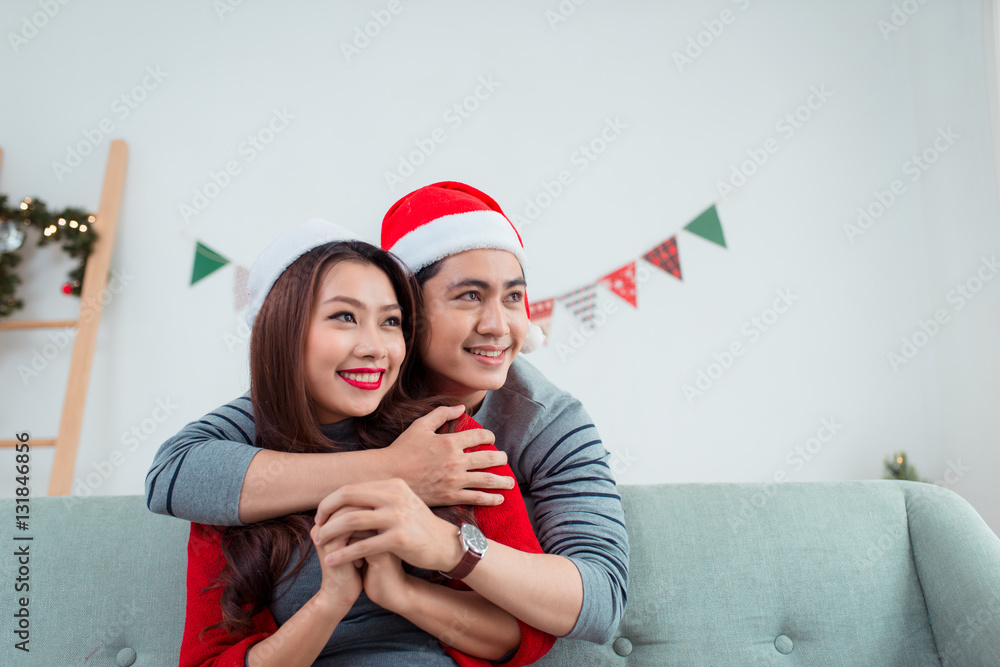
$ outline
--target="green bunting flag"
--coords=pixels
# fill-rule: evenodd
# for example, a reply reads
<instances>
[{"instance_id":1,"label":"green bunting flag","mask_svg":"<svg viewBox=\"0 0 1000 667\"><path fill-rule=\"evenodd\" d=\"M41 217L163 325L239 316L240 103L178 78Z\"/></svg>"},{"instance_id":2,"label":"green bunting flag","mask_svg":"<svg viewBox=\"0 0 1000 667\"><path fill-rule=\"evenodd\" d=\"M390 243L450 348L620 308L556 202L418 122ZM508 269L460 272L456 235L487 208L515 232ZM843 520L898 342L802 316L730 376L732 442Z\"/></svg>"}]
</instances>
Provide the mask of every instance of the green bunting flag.
<instances>
[{"instance_id":1,"label":"green bunting flag","mask_svg":"<svg viewBox=\"0 0 1000 667\"><path fill-rule=\"evenodd\" d=\"M192 285L229 263L229 260L204 245L200 242L197 242L193 270L190 284Z\"/></svg>"},{"instance_id":2,"label":"green bunting flag","mask_svg":"<svg viewBox=\"0 0 1000 667\"><path fill-rule=\"evenodd\" d=\"M714 204L706 210L684 228L686 230L694 234L719 245L726 249L726 244L720 220Z\"/></svg>"}]
</instances>

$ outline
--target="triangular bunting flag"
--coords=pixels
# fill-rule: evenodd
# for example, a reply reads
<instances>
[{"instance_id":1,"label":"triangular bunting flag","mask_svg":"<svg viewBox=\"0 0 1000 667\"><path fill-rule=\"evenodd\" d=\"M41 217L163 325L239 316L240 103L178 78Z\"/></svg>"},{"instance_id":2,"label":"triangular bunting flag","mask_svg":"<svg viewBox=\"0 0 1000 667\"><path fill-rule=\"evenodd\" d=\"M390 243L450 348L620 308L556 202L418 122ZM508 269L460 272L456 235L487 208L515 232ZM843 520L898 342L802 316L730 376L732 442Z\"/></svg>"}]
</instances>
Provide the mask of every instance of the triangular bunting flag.
<instances>
[{"instance_id":1,"label":"triangular bunting flag","mask_svg":"<svg viewBox=\"0 0 1000 667\"><path fill-rule=\"evenodd\" d=\"M191 286L230 262L230 261L207 247L200 242L196 242L196 251L191 281Z\"/></svg>"},{"instance_id":2,"label":"triangular bunting flag","mask_svg":"<svg viewBox=\"0 0 1000 667\"><path fill-rule=\"evenodd\" d=\"M604 285L613 292L634 307L637 307L635 273L635 262L633 261L617 270L598 280L598 282Z\"/></svg>"},{"instance_id":3,"label":"triangular bunting flag","mask_svg":"<svg viewBox=\"0 0 1000 667\"><path fill-rule=\"evenodd\" d=\"M559 299L572 313L584 323L588 323L594 317L596 302L596 283L592 283L559 297Z\"/></svg>"},{"instance_id":4,"label":"triangular bunting flag","mask_svg":"<svg viewBox=\"0 0 1000 667\"><path fill-rule=\"evenodd\" d=\"M531 323L539 326L546 335L545 344L548 344L548 339L554 307L555 299L548 299L541 302L533 302L530 304L531 318Z\"/></svg>"},{"instance_id":5,"label":"triangular bunting flag","mask_svg":"<svg viewBox=\"0 0 1000 667\"><path fill-rule=\"evenodd\" d=\"M714 204L701 214L684 228L694 234L726 248L726 244L720 220Z\"/></svg>"},{"instance_id":6,"label":"triangular bunting flag","mask_svg":"<svg viewBox=\"0 0 1000 667\"><path fill-rule=\"evenodd\" d=\"M248 282L249 272L247 268L241 265L237 265L234 276L234 303L235 311L239 312L248 306L249 297L247 284Z\"/></svg>"},{"instance_id":7,"label":"triangular bunting flag","mask_svg":"<svg viewBox=\"0 0 1000 667\"><path fill-rule=\"evenodd\" d=\"M678 279L682 279L679 257L676 242L676 236L668 239L644 255L646 260L665 271L673 275Z\"/></svg>"}]
</instances>

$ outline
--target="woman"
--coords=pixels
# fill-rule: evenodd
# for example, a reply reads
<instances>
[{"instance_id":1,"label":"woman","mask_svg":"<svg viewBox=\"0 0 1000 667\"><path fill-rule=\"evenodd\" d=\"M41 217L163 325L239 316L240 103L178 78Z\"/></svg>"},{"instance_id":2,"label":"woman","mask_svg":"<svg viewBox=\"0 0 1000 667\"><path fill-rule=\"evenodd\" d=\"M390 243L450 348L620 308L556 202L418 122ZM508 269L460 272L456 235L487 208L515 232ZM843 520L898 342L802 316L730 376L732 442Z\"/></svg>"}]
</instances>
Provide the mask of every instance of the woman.
<instances>
[{"instance_id":1,"label":"woman","mask_svg":"<svg viewBox=\"0 0 1000 667\"><path fill-rule=\"evenodd\" d=\"M389 654L405 653L411 664L488 664L464 653L525 665L547 652L554 639L528 627L475 593L436 585L432 571L414 569L406 574L398 557L384 552L361 561L329 566L316 559L308 538L317 534L308 515L298 514L273 521L222 530L193 523L189 545L188 614L181 654L181 664L377 664ZM387 253L360 242L327 242L344 236L341 229L314 219L280 238L258 259L251 277L251 299L255 322L251 344L251 392L260 445L282 451L305 453L378 446L395 438L416 416L428 410L428 401L413 400L407 380L414 357L405 351L414 341L415 296L407 276ZM447 539L457 524L478 522L495 539L540 553L522 505L518 514L515 503L480 510L475 517L461 508L439 508L437 517L418 501L409 516L412 527ZM316 550L322 555L363 535L348 529ZM454 575L455 559L445 559L434 564ZM476 618L476 625L455 626L455 618ZM359 508L346 505L334 514L339 518ZM463 429L478 427L468 418L457 425ZM441 648L427 632L431 632L449 644Z\"/></svg>"},{"instance_id":2,"label":"woman","mask_svg":"<svg viewBox=\"0 0 1000 667\"><path fill-rule=\"evenodd\" d=\"M485 429L439 436L436 428L459 413L440 408L418 420L385 449L331 454L294 454L254 448L254 423L247 397L241 397L185 427L160 447L146 480L147 503L152 511L196 521L237 525L318 507L327 498L322 515L349 499L377 504L371 485L388 478L402 478L428 506L460 503L481 506L497 505L508 480L479 471L509 459L518 484L530 494L534 512L534 528L545 553L533 554L491 545L491 558L464 580L471 588L531 625L557 636L602 643L612 640L625 610L628 564L628 543L621 501L595 424L578 400L554 385L518 356L528 335L529 321L523 283L524 250L519 236L494 200L473 187L446 181L417 189L392 206L382 224L382 243L424 279L422 323L426 325L425 371L431 388L461 402ZM404 524L381 529L379 537L354 548L385 549L390 540L403 544L409 554L442 547L406 534ZM502 454L464 451L472 445L493 441ZM360 481L369 490L363 494L355 487ZM356 515L350 521L369 521Z\"/></svg>"}]
</instances>

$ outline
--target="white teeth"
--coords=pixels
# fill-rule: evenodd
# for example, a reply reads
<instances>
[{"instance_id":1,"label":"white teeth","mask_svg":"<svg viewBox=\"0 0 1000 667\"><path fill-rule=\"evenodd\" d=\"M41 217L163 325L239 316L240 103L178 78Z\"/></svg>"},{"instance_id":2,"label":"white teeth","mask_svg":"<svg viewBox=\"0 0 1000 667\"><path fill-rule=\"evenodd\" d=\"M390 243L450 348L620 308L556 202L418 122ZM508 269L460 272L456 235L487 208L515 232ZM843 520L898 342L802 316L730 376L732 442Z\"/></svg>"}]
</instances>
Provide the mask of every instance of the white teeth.
<instances>
[{"instance_id":1,"label":"white teeth","mask_svg":"<svg viewBox=\"0 0 1000 667\"><path fill-rule=\"evenodd\" d=\"M377 382L381 375L381 373L353 373L341 372L342 377L357 382L372 383Z\"/></svg>"},{"instance_id":2,"label":"white teeth","mask_svg":"<svg viewBox=\"0 0 1000 667\"><path fill-rule=\"evenodd\" d=\"M474 348L469 348L470 352L477 355L485 356L491 358L496 358L502 355L504 351L494 351L478 350Z\"/></svg>"}]
</instances>

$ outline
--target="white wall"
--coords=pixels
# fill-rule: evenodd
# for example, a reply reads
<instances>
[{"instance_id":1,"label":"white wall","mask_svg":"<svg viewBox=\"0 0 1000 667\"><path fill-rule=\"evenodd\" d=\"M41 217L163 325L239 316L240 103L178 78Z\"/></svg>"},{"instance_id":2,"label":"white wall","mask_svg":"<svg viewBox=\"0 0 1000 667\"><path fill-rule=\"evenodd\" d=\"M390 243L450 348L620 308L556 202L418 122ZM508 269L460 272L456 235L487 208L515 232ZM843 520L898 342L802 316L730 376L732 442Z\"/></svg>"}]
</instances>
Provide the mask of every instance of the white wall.
<instances>
[{"instance_id":1,"label":"white wall","mask_svg":"<svg viewBox=\"0 0 1000 667\"><path fill-rule=\"evenodd\" d=\"M104 117L130 145L130 159L113 266L129 278L103 312L76 473L80 492L138 494L157 445L187 422L238 395L247 386L246 351L232 304L233 265L189 287L195 238L245 267L278 232L313 214L346 224L375 240L383 211L405 191L436 180L457 179L482 187L517 216L564 169L574 180L523 232L529 255L530 297L536 301L579 287L643 254L717 201L729 249L680 231L683 283L657 270L640 286L638 311L624 304L577 349L579 323L558 305L550 345L531 359L554 380L582 398L599 423L622 483L767 480L783 473L793 481L878 478L884 456L903 448L923 475L947 482L1000 531L998 420L1000 280L989 281L960 311L948 295L1000 247L981 2L904 3L915 14L894 16L893 2L765 3L545 2L400 2L388 25L348 62L341 47L390 3L245 3L220 16L210 2L67 4L16 51L9 40L40 7L36 1L18 0L3 4L2 84L9 93L0 107L1 189L15 199L33 193L55 206L97 207L108 139L60 182L52 167ZM70 354L67 346L37 375L22 381L17 370L50 340L45 333L5 333L0 361L3 431L55 435ZM23 317L72 317L78 304L57 291L70 264L54 251L26 252ZM186 223L179 209L231 159L242 169L204 211ZM894 369L886 357L941 308L949 320L911 361ZM383 175L439 127L447 139L394 190ZM724 202L716 186L770 138L778 151ZM737 340L745 350L703 395L689 401L682 390ZM900 193L884 215L851 243L844 228L897 179ZM609 118L626 126L604 154L581 172L573 152L598 135ZM295 117L249 162L240 142L267 125L276 108ZM796 300L759 339L741 333L785 290ZM115 100L142 83L149 67L165 74L125 118ZM952 143L924 173L905 165L951 129ZM777 123L807 102L815 89L830 94L793 133ZM826 418L840 425L818 452L796 464L794 450L816 435ZM446 112L480 87L483 79L496 86L460 124ZM674 56L707 29L720 32L693 62L679 66ZM35 493L47 489L49 452L33 459ZM114 449L124 453L124 463L92 485ZM559 7L576 9L565 21L553 22ZM9 474L0 479L0 494L13 493Z\"/></svg>"}]
</instances>

